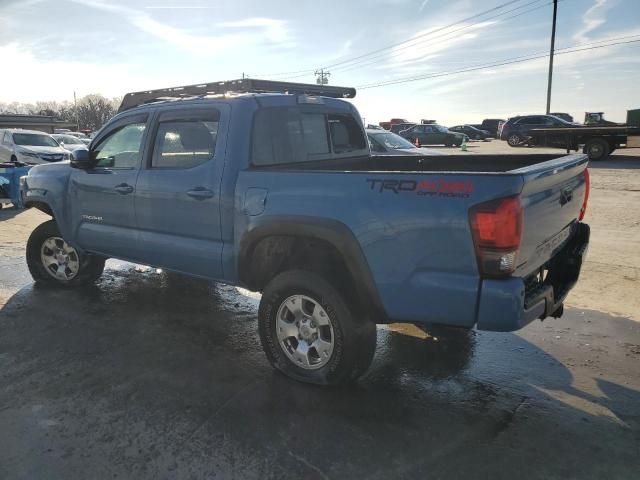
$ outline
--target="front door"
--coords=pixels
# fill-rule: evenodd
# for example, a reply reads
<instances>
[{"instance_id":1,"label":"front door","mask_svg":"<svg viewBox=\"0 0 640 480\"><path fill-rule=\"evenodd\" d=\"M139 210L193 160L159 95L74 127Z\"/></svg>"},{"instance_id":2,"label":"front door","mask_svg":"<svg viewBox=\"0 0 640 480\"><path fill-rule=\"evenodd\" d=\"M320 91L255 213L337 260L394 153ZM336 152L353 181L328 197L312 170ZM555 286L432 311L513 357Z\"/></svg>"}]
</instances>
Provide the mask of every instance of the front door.
<instances>
[{"instance_id":1,"label":"front door","mask_svg":"<svg viewBox=\"0 0 640 480\"><path fill-rule=\"evenodd\" d=\"M70 181L70 203L72 234L78 246L89 251L119 258L137 260L137 229L134 205L134 195L137 176L139 172L147 128L148 114L134 114L118 121L96 139L90 153L96 162L94 168L86 170L74 169Z\"/></svg>"},{"instance_id":2,"label":"front door","mask_svg":"<svg viewBox=\"0 0 640 480\"><path fill-rule=\"evenodd\" d=\"M143 263L213 279L222 277L222 248L220 214L220 188L224 158L228 105L211 105L206 107L185 109L178 106L162 111L154 122L153 137L149 139L149 152L136 184L135 206L140 235Z\"/></svg>"}]
</instances>

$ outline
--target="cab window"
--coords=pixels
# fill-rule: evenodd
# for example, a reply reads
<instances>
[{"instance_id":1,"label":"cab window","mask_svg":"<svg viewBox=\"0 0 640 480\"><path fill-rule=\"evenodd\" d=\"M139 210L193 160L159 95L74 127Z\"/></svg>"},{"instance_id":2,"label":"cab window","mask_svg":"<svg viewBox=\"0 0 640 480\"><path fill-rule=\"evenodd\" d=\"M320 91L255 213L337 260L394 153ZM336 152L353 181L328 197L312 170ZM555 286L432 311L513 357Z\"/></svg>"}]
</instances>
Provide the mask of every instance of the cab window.
<instances>
[{"instance_id":1,"label":"cab window","mask_svg":"<svg viewBox=\"0 0 640 480\"><path fill-rule=\"evenodd\" d=\"M159 124L155 139L151 164L151 168L163 168L186 169L195 167L208 161L214 156L218 130L218 118L217 114L215 119L208 120L191 120L187 119L162 122Z\"/></svg>"},{"instance_id":2,"label":"cab window","mask_svg":"<svg viewBox=\"0 0 640 480\"><path fill-rule=\"evenodd\" d=\"M96 168L134 168L139 165L142 149L142 140L146 126L146 122L138 122L125 125L121 127L101 141L92 151L92 154L96 160Z\"/></svg>"},{"instance_id":3,"label":"cab window","mask_svg":"<svg viewBox=\"0 0 640 480\"><path fill-rule=\"evenodd\" d=\"M368 155L368 145L361 127L353 116L346 114L325 113L320 111L302 111L298 108L285 107L264 108L255 113L253 127L251 161L254 166L263 166L304 162L334 158L338 156Z\"/></svg>"}]
</instances>

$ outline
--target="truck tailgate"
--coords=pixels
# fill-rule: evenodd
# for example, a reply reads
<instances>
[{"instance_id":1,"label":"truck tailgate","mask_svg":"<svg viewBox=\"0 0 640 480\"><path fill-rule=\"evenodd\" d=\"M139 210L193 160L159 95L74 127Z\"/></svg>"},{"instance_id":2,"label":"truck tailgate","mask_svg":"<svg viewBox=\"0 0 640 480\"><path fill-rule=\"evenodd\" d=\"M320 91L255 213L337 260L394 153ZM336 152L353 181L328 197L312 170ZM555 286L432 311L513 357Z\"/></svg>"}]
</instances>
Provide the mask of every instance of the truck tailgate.
<instances>
[{"instance_id":1,"label":"truck tailgate","mask_svg":"<svg viewBox=\"0 0 640 480\"><path fill-rule=\"evenodd\" d=\"M524 184L521 194L521 201L524 211L524 223L521 246L514 275L523 277L535 272L552 258L555 253L567 242L574 233L576 222L580 215L587 189L587 180L585 175L588 159L587 155L575 154L512 171L523 176Z\"/></svg>"}]
</instances>

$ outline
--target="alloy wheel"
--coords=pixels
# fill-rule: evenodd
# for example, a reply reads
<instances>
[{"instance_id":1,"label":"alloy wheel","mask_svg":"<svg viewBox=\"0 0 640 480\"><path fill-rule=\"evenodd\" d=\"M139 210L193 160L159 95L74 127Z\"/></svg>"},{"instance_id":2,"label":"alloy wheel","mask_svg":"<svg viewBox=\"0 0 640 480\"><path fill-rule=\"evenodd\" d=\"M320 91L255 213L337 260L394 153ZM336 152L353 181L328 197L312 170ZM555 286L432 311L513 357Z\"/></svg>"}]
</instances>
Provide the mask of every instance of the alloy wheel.
<instances>
[{"instance_id":1,"label":"alloy wheel","mask_svg":"<svg viewBox=\"0 0 640 480\"><path fill-rule=\"evenodd\" d=\"M281 348L289 359L297 366L304 369L312 370L320 368L327 364L331 358L335 343L335 337L332 323L330 317L324 309L316 300L304 295L294 295L287 298L281 303L276 316L276 332Z\"/></svg>"},{"instance_id":2,"label":"alloy wheel","mask_svg":"<svg viewBox=\"0 0 640 480\"><path fill-rule=\"evenodd\" d=\"M79 256L76 250L59 237L49 237L43 243L41 247L41 260L43 265L48 273L57 280L62 281L70 281L77 275L80 267L80 263Z\"/></svg>"}]
</instances>

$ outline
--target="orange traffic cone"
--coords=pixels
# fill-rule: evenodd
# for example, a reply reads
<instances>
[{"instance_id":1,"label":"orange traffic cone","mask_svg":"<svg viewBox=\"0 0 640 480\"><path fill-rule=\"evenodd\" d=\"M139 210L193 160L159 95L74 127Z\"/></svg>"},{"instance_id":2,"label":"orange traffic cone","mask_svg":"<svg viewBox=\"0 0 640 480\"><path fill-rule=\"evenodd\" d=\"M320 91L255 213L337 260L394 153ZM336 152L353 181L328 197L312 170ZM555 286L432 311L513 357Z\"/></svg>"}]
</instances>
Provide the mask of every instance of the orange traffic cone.
<instances>
[{"instance_id":1,"label":"orange traffic cone","mask_svg":"<svg viewBox=\"0 0 640 480\"><path fill-rule=\"evenodd\" d=\"M418 137L417 136L414 143L417 148L421 147L420 141Z\"/></svg>"}]
</instances>

